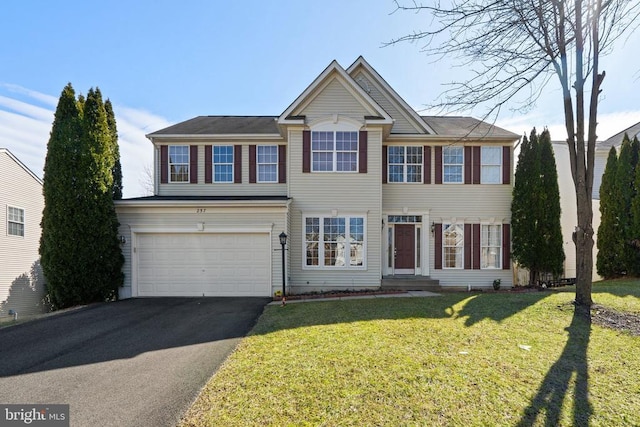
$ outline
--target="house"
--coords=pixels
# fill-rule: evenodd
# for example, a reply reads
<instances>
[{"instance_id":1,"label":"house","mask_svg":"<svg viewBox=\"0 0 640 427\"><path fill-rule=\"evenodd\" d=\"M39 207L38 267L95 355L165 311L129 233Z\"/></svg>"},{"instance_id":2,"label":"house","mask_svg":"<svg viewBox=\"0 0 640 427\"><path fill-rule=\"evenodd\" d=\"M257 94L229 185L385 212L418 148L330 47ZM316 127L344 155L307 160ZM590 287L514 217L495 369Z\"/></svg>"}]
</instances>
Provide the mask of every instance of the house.
<instances>
[{"instance_id":1,"label":"house","mask_svg":"<svg viewBox=\"0 0 640 427\"><path fill-rule=\"evenodd\" d=\"M284 273L288 293L343 289L368 289L394 285L393 279L410 279L449 288L490 287L496 278L505 286L513 284L510 254L510 208L512 189L513 144L520 136L470 117L421 116L411 108L362 56L346 69L334 61L278 116L200 116L147 135L154 148L155 188L153 196L116 201L125 258L125 284L120 297L165 296L270 296L282 288ZM284 272L279 234L287 234Z\"/></svg>"},{"instance_id":2,"label":"house","mask_svg":"<svg viewBox=\"0 0 640 427\"><path fill-rule=\"evenodd\" d=\"M572 240L572 234L577 223L577 211L575 189L569 165L569 151L566 141L554 141L552 144L557 166L561 205L561 223L565 256L564 277L576 277L576 254L575 245ZM594 162L594 176L592 192L593 227L595 232L594 236L593 261L593 271L592 280L596 281L602 278L597 274L596 263L598 250L597 245L597 232L601 221L600 208L600 188L610 148L615 147L619 154L625 132L632 140L636 135L640 140L640 122L603 141L596 142Z\"/></svg>"},{"instance_id":3,"label":"house","mask_svg":"<svg viewBox=\"0 0 640 427\"><path fill-rule=\"evenodd\" d=\"M45 292L45 283L39 261L39 243L41 232L40 224L44 205L44 199L42 191L43 181L31 171L6 148L0 148L0 223L2 227L0 234L0 319L9 316L17 316L37 314L43 311L43 300Z\"/></svg>"}]
</instances>

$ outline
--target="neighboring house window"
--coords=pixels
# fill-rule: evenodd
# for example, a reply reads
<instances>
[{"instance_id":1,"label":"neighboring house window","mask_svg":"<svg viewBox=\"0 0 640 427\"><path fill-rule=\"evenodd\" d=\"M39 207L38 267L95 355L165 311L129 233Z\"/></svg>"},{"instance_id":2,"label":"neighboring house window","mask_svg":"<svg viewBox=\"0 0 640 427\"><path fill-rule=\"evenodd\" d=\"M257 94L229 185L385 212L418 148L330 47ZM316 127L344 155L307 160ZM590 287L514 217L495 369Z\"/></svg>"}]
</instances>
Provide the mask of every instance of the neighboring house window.
<instances>
[{"instance_id":1,"label":"neighboring house window","mask_svg":"<svg viewBox=\"0 0 640 427\"><path fill-rule=\"evenodd\" d=\"M8 221L7 226L8 234L15 236L20 236L24 237L24 209L9 206L7 212L7 217Z\"/></svg>"},{"instance_id":2,"label":"neighboring house window","mask_svg":"<svg viewBox=\"0 0 640 427\"><path fill-rule=\"evenodd\" d=\"M189 182L189 146L169 146L169 160L170 182Z\"/></svg>"},{"instance_id":3,"label":"neighboring house window","mask_svg":"<svg viewBox=\"0 0 640 427\"><path fill-rule=\"evenodd\" d=\"M257 146L257 172L258 182L278 182L278 146Z\"/></svg>"},{"instance_id":4,"label":"neighboring house window","mask_svg":"<svg viewBox=\"0 0 640 427\"><path fill-rule=\"evenodd\" d=\"M501 256L502 250L501 246L502 238L501 233L502 225L481 225L481 269L501 269Z\"/></svg>"},{"instance_id":5,"label":"neighboring house window","mask_svg":"<svg viewBox=\"0 0 640 427\"><path fill-rule=\"evenodd\" d=\"M458 224L443 224L443 240L442 238L444 260L443 267L446 268L463 268L464 231L463 230L463 226Z\"/></svg>"},{"instance_id":6,"label":"neighboring house window","mask_svg":"<svg viewBox=\"0 0 640 427\"><path fill-rule=\"evenodd\" d=\"M305 242L306 256L305 265L309 267L338 267L345 268L364 267L364 261L365 249L364 217L352 217L305 217Z\"/></svg>"},{"instance_id":7,"label":"neighboring house window","mask_svg":"<svg viewBox=\"0 0 640 427\"><path fill-rule=\"evenodd\" d=\"M388 182L422 183L422 171L423 155L421 146L388 146Z\"/></svg>"},{"instance_id":8,"label":"neighboring house window","mask_svg":"<svg viewBox=\"0 0 640 427\"><path fill-rule=\"evenodd\" d=\"M317 172L358 172L358 132L344 131L312 131L311 136L312 171Z\"/></svg>"},{"instance_id":9,"label":"neighboring house window","mask_svg":"<svg viewBox=\"0 0 640 427\"><path fill-rule=\"evenodd\" d=\"M501 166L502 160L502 147L481 147L481 184L501 184L502 182Z\"/></svg>"},{"instance_id":10,"label":"neighboring house window","mask_svg":"<svg viewBox=\"0 0 640 427\"><path fill-rule=\"evenodd\" d=\"M443 148L443 183L463 183L463 174L464 152L463 147L450 146Z\"/></svg>"},{"instance_id":11,"label":"neighboring house window","mask_svg":"<svg viewBox=\"0 0 640 427\"><path fill-rule=\"evenodd\" d=\"M213 182L234 182L234 147L232 146L213 146Z\"/></svg>"}]
</instances>

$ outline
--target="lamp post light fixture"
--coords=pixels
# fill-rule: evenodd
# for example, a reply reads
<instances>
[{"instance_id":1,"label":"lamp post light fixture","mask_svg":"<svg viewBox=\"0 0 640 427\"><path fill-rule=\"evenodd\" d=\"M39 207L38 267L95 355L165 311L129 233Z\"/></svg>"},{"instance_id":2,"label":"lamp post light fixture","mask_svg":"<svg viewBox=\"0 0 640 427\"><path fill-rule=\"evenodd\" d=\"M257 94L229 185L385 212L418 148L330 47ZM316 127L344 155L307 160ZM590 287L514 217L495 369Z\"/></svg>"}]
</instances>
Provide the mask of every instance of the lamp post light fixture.
<instances>
[{"instance_id":1,"label":"lamp post light fixture","mask_svg":"<svg viewBox=\"0 0 640 427\"><path fill-rule=\"evenodd\" d=\"M282 251L282 305L284 306L286 303L286 281L285 258L285 248L287 241L287 235L284 231L279 234L279 240L281 245Z\"/></svg>"}]
</instances>

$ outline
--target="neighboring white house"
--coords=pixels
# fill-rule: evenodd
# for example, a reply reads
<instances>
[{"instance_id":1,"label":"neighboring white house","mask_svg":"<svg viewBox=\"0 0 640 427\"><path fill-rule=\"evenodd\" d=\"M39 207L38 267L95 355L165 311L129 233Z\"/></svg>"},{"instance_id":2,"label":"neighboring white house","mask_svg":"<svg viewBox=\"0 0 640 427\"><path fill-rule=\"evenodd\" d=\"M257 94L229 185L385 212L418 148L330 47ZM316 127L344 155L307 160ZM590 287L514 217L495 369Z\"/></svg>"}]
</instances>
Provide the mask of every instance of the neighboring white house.
<instances>
[{"instance_id":1,"label":"neighboring white house","mask_svg":"<svg viewBox=\"0 0 640 427\"><path fill-rule=\"evenodd\" d=\"M45 285L39 261L39 243L41 232L40 224L44 205L44 199L42 191L42 180L33 173L8 150L0 147L0 223L2 227L0 234L0 318L15 312L20 316L34 314L44 311L42 302L45 292Z\"/></svg>"},{"instance_id":2,"label":"neighboring white house","mask_svg":"<svg viewBox=\"0 0 640 427\"><path fill-rule=\"evenodd\" d=\"M557 165L562 214L561 220L565 257L564 277L576 277L576 259L575 246L572 240L572 234L577 223L577 211L574 186L570 168L568 147L566 141L554 141L552 145ZM593 227L596 233L594 237L595 242L593 260L593 281L602 279L596 272L597 243L597 233L600 223L600 196L599 192L603 174L605 169L609 150L614 146L619 153L625 132L632 140L636 135L640 140L640 122L603 141L597 142L594 161L594 178L592 194L593 218Z\"/></svg>"},{"instance_id":3,"label":"neighboring white house","mask_svg":"<svg viewBox=\"0 0 640 427\"><path fill-rule=\"evenodd\" d=\"M154 148L155 190L153 196L116 201L125 258L125 282L120 297L163 296L269 296L281 289L284 274L289 292L296 293L319 290L378 288L384 281L410 279L449 288L490 287L496 278L506 287L512 284L510 240L513 146L519 135L469 117L419 116L361 56L346 70L334 61L278 116L200 116L147 135ZM282 270L281 233L287 234L286 267Z\"/></svg>"}]
</instances>

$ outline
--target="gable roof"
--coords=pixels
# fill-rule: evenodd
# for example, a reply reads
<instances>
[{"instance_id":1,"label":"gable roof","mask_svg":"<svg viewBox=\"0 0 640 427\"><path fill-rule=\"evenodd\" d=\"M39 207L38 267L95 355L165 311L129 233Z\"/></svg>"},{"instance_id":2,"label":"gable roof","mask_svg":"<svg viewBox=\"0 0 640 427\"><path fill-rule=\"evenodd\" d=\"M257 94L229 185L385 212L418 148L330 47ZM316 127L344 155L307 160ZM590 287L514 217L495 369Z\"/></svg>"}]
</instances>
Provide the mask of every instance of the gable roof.
<instances>
[{"instance_id":1,"label":"gable roof","mask_svg":"<svg viewBox=\"0 0 640 427\"><path fill-rule=\"evenodd\" d=\"M169 136L178 135L183 137L188 135L199 136L222 134L270 134L279 135L279 130L276 121L278 116L200 116L165 128L147 135L148 139L157 136Z\"/></svg>"},{"instance_id":2,"label":"gable roof","mask_svg":"<svg viewBox=\"0 0 640 427\"><path fill-rule=\"evenodd\" d=\"M41 185L43 185L43 182L41 178L40 178L25 165L15 156L11 153L8 149L0 147L0 154L4 153L11 159L16 163L23 169L31 176Z\"/></svg>"},{"instance_id":3,"label":"gable roof","mask_svg":"<svg viewBox=\"0 0 640 427\"><path fill-rule=\"evenodd\" d=\"M382 94L404 118L412 124L414 128L422 133L435 133L416 111L407 104L399 95L379 74L364 58L363 56L359 56L357 60L345 71L352 77L361 69L374 80L374 83L382 89Z\"/></svg>"},{"instance_id":4,"label":"gable roof","mask_svg":"<svg viewBox=\"0 0 640 427\"><path fill-rule=\"evenodd\" d=\"M444 136L449 136L459 138L504 138L517 139L521 136L499 127L471 117L453 116L421 116L422 118L437 135Z\"/></svg>"},{"instance_id":5,"label":"gable roof","mask_svg":"<svg viewBox=\"0 0 640 427\"><path fill-rule=\"evenodd\" d=\"M636 136L640 137L640 122L639 122L616 134L604 141L597 144L595 149L604 150L610 150L611 147L619 147L622 143L625 132L633 142L633 138Z\"/></svg>"},{"instance_id":6,"label":"gable roof","mask_svg":"<svg viewBox=\"0 0 640 427\"><path fill-rule=\"evenodd\" d=\"M278 118L278 124L297 123L304 123L300 116L296 116L297 112L310 103L318 94L318 89L322 87L333 78L337 77L356 99L371 111L370 116L376 116L382 118L376 123L385 124L392 124L393 120L389 114L377 104L375 100L360 87L338 63L335 59L329 65L296 99Z\"/></svg>"}]
</instances>

